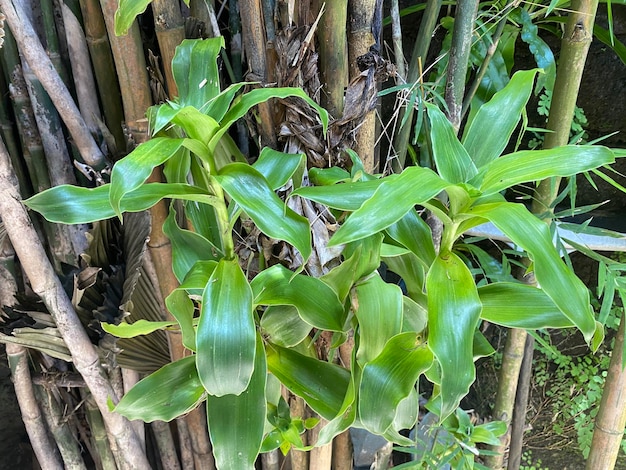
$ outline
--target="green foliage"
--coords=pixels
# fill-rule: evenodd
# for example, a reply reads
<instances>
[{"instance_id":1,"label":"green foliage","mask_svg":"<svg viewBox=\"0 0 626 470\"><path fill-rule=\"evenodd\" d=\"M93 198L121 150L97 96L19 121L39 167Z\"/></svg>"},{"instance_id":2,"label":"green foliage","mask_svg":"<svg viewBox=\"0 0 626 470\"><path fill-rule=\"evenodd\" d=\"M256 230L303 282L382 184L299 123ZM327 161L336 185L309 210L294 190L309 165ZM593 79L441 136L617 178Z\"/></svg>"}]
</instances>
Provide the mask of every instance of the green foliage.
<instances>
[{"instance_id":1,"label":"green foliage","mask_svg":"<svg viewBox=\"0 0 626 470\"><path fill-rule=\"evenodd\" d=\"M182 284L165 301L178 323L186 347L195 353L148 376L124 397L115 410L134 419L174 419L206 398L209 428L219 469L252 469L258 451L302 446L299 434L314 423L288 415L284 405L267 391L276 379L328 421L317 444L325 443L350 426L361 426L403 446L411 442L399 432L414 425L417 415L417 381L424 373L436 390L429 405L459 445L444 458L474 468L475 443L492 442L501 430L496 423L474 426L457 407L475 378L474 359L494 352L476 328L482 318L508 326L520 324L516 319L524 302L532 306L523 320L525 329L575 325L589 341L597 331L586 288L560 258L548 228L520 204L508 203L500 192L513 185L554 176L569 176L614 162L613 152L603 147L567 147L539 152L519 152L500 157L524 110L537 71L518 72L488 105L470 119L465 137L459 141L438 107L426 106L435 170L412 166L400 174L381 178L365 174L354 154L352 172L334 170L311 172L319 187L301 187L288 196L307 198L334 210L342 224L327 244L312 235L311 221L295 211L274 192L291 179L298 188L305 158L264 149L258 162L250 166L234 148L227 129L255 105L271 98L297 96L318 111L321 128L328 127L328 115L300 90L261 88L237 96L238 85L220 92L215 64L223 39L183 42L172 65L182 94L178 100L154 107L148 115L155 136L114 165L110 184L89 191L60 185L25 202L51 220L69 223L87 222L133 210L144 210L166 196L181 200L163 228L172 241L174 272ZM542 289L530 290L499 282L479 288L456 243L468 229L489 220L528 254ZM269 263L262 253L256 254L255 268L237 256L236 237L246 238L255 229L270 240L282 240L285 254ZM440 250L436 252L429 228L415 208L432 210L444 224ZM332 358L351 330L357 346L349 369L333 363ZM319 279L306 274L314 253L333 253L334 262ZM377 271L382 261L403 280L407 293L383 279ZM167 184L146 184L149 173L164 163ZM320 356L313 346L316 337L325 332L332 338L330 347ZM202 88L194 64L200 64L211 74ZM187 392L160 386L163 378ZM149 388L153 407L143 396Z\"/></svg>"},{"instance_id":2,"label":"green foliage","mask_svg":"<svg viewBox=\"0 0 626 470\"><path fill-rule=\"evenodd\" d=\"M489 451L479 448L483 444L496 445L500 442L498 438L506 432L506 425L501 422L493 422L477 425L473 424L468 413L459 408L440 424L434 423L432 414L427 414L418 427L418 440L416 445L411 447L399 447L394 450L412 455L413 461L393 467L398 469L413 470L441 468L447 464L453 469L464 470L484 470L486 467L474 461L475 457L488 455Z\"/></svg>"},{"instance_id":3,"label":"green foliage","mask_svg":"<svg viewBox=\"0 0 626 470\"><path fill-rule=\"evenodd\" d=\"M594 421L599 409L610 360L609 352L613 349L612 344L605 345L594 354L587 354L576 356L565 354L554 344L548 333L540 335L536 347L534 378L535 384L543 390L553 415L551 429L557 435L565 435L572 431L576 433L578 447L585 459L589 454L594 428ZM606 320L606 326L615 332L619 324L622 308L614 308ZM565 334L560 342L573 341L572 335ZM622 449L626 453L626 438L622 443Z\"/></svg>"}]
</instances>

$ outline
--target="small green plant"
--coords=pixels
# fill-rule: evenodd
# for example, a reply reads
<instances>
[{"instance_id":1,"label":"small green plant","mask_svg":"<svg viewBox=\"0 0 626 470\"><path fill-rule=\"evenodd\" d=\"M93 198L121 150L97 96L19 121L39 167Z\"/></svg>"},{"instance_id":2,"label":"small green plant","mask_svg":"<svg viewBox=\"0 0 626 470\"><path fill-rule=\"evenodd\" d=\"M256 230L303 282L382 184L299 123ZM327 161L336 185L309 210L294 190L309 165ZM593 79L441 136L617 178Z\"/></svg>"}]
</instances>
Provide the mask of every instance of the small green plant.
<instances>
[{"instance_id":1,"label":"small green plant","mask_svg":"<svg viewBox=\"0 0 626 470\"><path fill-rule=\"evenodd\" d=\"M519 470L549 470L549 468L542 465L541 459L534 459L532 455L532 451L531 450L523 452L521 460L523 460Z\"/></svg>"},{"instance_id":2,"label":"small green plant","mask_svg":"<svg viewBox=\"0 0 626 470\"><path fill-rule=\"evenodd\" d=\"M578 447L584 458L588 456L593 435L594 421L598 411L603 391L610 359L608 352L612 350L612 344L601 347L595 354L587 354L580 356L572 356L563 353L550 343L550 336L546 333L540 335L539 340L536 344L536 351L534 379L536 385L545 390L544 394L549 399L553 417L551 427L555 434L564 435L572 428L576 433ZM622 308L613 308L605 324L610 330L617 331ZM622 444L622 448L626 450L626 439ZM571 335L565 334L566 338L572 339Z\"/></svg>"}]
</instances>

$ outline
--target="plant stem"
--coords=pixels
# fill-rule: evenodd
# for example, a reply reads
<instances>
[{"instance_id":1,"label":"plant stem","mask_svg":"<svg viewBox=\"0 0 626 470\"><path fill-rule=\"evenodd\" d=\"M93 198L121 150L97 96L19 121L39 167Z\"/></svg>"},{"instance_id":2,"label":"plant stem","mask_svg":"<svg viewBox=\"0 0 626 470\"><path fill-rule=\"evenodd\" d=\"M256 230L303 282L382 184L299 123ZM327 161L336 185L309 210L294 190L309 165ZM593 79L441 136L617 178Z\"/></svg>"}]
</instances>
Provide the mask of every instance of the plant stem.
<instances>
[{"instance_id":1,"label":"plant stem","mask_svg":"<svg viewBox=\"0 0 626 470\"><path fill-rule=\"evenodd\" d=\"M457 3L452 40L449 56L448 68L445 93L445 99L447 106L447 116L457 133L461 123L461 115L463 99L465 91L465 85L471 48L474 24L476 19L478 4L478 0L470 0Z\"/></svg>"},{"instance_id":2,"label":"plant stem","mask_svg":"<svg viewBox=\"0 0 626 470\"><path fill-rule=\"evenodd\" d=\"M402 36L399 8L398 0L392 0L391 5L392 33L392 39L395 57L395 63L398 75L402 80L406 80L406 73L405 60L403 51Z\"/></svg>"},{"instance_id":3,"label":"plant stem","mask_svg":"<svg viewBox=\"0 0 626 470\"><path fill-rule=\"evenodd\" d=\"M6 20L14 35L19 48L48 94L51 98L74 140L81 156L88 165L100 170L104 165L104 156L89 131L78 109L65 85L60 78L40 42L26 14L19 5L8 0L0 0L0 8L6 16Z\"/></svg>"}]
</instances>

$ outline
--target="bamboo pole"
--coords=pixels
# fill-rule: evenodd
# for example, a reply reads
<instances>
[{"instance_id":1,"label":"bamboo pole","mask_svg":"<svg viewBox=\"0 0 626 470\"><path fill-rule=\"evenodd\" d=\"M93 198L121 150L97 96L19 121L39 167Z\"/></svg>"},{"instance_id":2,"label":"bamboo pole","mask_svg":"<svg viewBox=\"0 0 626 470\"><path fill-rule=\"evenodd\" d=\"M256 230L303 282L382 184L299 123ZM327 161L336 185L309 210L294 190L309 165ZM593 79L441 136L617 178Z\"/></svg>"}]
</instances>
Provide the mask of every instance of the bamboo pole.
<instances>
[{"instance_id":1,"label":"bamboo pole","mask_svg":"<svg viewBox=\"0 0 626 470\"><path fill-rule=\"evenodd\" d=\"M6 343L6 350L15 390L22 418L35 455L41 467L47 470L63 470L64 467L55 444L50 438L34 394L28 363L28 354L26 348L10 343Z\"/></svg>"},{"instance_id":2,"label":"bamboo pole","mask_svg":"<svg viewBox=\"0 0 626 470\"><path fill-rule=\"evenodd\" d=\"M248 63L250 71L249 79L265 84L267 80L267 64L265 24L263 18L262 6L260 0L240 0L239 4L244 50ZM258 104L259 121L261 140L261 147L268 146L276 149L277 142L274 121L275 114L271 100Z\"/></svg>"},{"instance_id":3,"label":"bamboo pole","mask_svg":"<svg viewBox=\"0 0 626 470\"><path fill-rule=\"evenodd\" d=\"M87 468L81 455L81 451L74 433L66 421L64 421L57 398L53 396L50 390L46 390L40 386L35 386L34 391L39 403L41 404L41 409L50 430L60 452L65 468L76 470L86 470Z\"/></svg>"},{"instance_id":4,"label":"bamboo pole","mask_svg":"<svg viewBox=\"0 0 626 470\"><path fill-rule=\"evenodd\" d=\"M326 0L325 5L325 10L320 20L317 32L320 53L319 57L320 79L323 89L321 96L321 104L334 118L339 119L343 112L344 90L348 82L348 49L346 29L348 10L348 3L344 0ZM351 27L351 42L356 40L352 35L359 36L363 31L353 31ZM356 56L350 58L354 60Z\"/></svg>"},{"instance_id":5,"label":"bamboo pole","mask_svg":"<svg viewBox=\"0 0 626 470\"><path fill-rule=\"evenodd\" d=\"M606 381L598 413L596 417L590 452L586 464L586 470L612 470L615 466L623 438L626 424L626 370L623 366L624 360L624 326L626 321L623 314L613 348Z\"/></svg>"},{"instance_id":6,"label":"bamboo pole","mask_svg":"<svg viewBox=\"0 0 626 470\"><path fill-rule=\"evenodd\" d=\"M177 455L173 437L170 426L170 424L162 421L155 421L150 424L156 441L161 463L164 469L171 470L180 470L181 468Z\"/></svg>"},{"instance_id":7,"label":"bamboo pole","mask_svg":"<svg viewBox=\"0 0 626 470\"><path fill-rule=\"evenodd\" d=\"M411 56L411 60L406 78L406 82L412 84L417 83L421 70L421 64L425 63L431 40L442 4L442 0L428 0L422 18ZM398 127L404 120L404 116L408 113L405 125L396 129L393 145L396 157L392 162L392 168L394 172L401 172L405 165L407 148L412 129L413 108L401 110L398 120Z\"/></svg>"},{"instance_id":8,"label":"bamboo pole","mask_svg":"<svg viewBox=\"0 0 626 470\"><path fill-rule=\"evenodd\" d=\"M96 135L98 130L97 120L101 117L100 107L98 103L97 91L89 54L86 37L78 20L70 8L63 3L61 8L67 41L70 61L72 68L72 76L76 92L78 105L81 113L92 135Z\"/></svg>"},{"instance_id":9,"label":"bamboo pole","mask_svg":"<svg viewBox=\"0 0 626 470\"><path fill-rule=\"evenodd\" d=\"M65 85L60 78L40 42L26 14L18 3L14 3L10 0L0 0L0 8L6 16L6 20L14 35L19 48L39 80L51 98L74 140L80 154L85 162L96 169L100 169L105 165L104 156L89 131L78 109Z\"/></svg>"},{"instance_id":10,"label":"bamboo pole","mask_svg":"<svg viewBox=\"0 0 626 470\"><path fill-rule=\"evenodd\" d=\"M124 118L120 91L109 41L103 15L98 0L80 0L80 6L84 22L85 34L98 90L101 100L105 123L115 140L116 146L116 151L124 150L126 143L122 125Z\"/></svg>"},{"instance_id":11,"label":"bamboo pole","mask_svg":"<svg viewBox=\"0 0 626 470\"><path fill-rule=\"evenodd\" d=\"M457 133L461 123L461 116L467 71L472 42L473 30L478 8L478 0L469 0L457 3L452 40L449 57L445 94L445 99L447 106L447 116Z\"/></svg>"},{"instance_id":12,"label":"bamboo pole","mask_svg":"<svg viewBox=\"0 0 626 470\"><path fill-rule=\"evenodd\" d=\"M145 113L152 104L152 99L142 42L137 21L130 27L126 35L116 36L114 32L114 18L118 4L117 0L100 0L103 15L112 51L122 98L125 121L130 135L138 142L145 140L147 127L145 123Z\"/></svg>"},{"instance_id":13,"label":"bamboo pole","mask_svg":"<svg viewBox=\"0 0 626 470\"><path fill-rule=\"evenodd\" d=\"M118 399L106 377L106 373L102 366L97 352L88 337L68 297L47 258L45 252L22 204L5 145L0 141L0 217L5 221L10 221L5 227L12 244L35 293L40 296L53 318L71 353L76 369L81 373L99 408L110 432L115 438L117 446L130 468L144 469L149 468L149 463L138 439L125 418L108 410L109 399L115 403Z\"/></svg>"},{"instance_id":14,"label":"bamboo pole","mask_svg":"<svg viewBox=\"0 0 626 470\"><path fill-rule=\"evenodd\" d=\"M109 444L109 440L102 416L98 408L91 395L87 390L83 394L85 403L85 413L89 426L93 443L92 447L96 455L91 455L102 470L117 470L117 466L112 448Z\"/></svg>"},{"instance_id":15,"label":"bamboo pole","mask_svg":"<svg viewBox=\"0 0 626 470\"><path fill-rule=\"evenodd\" d=\"M375 0L348 0L348 10L349 32L347 42L348 46L349 80L354 80L361 72L357 65L357 58L367 53L372 45L379 49L379 38L374 36L375 27L382 28L381 24L375 26L374 19L379 2ZM361 159L366 172L374 174L378 168L378 159L376 149L376 113L373 109L365 117L358 130L354 149ZM347 85L343 80L345 69L339 68L336 76L329 76L330 80L338 83L335 87L342 87L334 92L340 94L343 100L343 88ZM345 30L337 24L335 25L341 30ZM378 19L382 21L381 14ZM347 19L343 16L342 20ZM340 0L339 3L345 3Z\"/></svg>"},{"instance_id":16,"label":"bamboo pole","mask_svg":"<svg viewBox=\"0 0 626 470\"><path fill-rule=\"evenodd\" d=\"M152 0L152 6L154 17L155 30L163 64L167 89L169 98L173 98L179 94L174 79L171 65L174 57L176 47L180 44L185 37L184 23L178 3L167 0Z\"/></svg>"}]
</instances>

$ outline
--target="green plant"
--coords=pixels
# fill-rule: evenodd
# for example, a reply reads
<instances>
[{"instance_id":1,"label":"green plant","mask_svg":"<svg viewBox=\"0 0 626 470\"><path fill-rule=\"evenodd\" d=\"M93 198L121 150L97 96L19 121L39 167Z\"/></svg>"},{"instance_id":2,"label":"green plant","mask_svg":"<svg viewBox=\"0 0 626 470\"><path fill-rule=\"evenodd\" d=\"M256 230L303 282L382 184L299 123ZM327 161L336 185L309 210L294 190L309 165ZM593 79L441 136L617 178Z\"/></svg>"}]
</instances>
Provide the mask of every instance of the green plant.
<instances>
[{"instance_id":1,"label":"green plant","mask_svg":"<svg viewBox=\"0 0 626 470\"><path fill-rule=\"evenodd\" d=\"M410 470L427 469L437 469L447 465L459 470L470 469L482 470L488 468L474 461L476 457L490 453L478 446L482 444L496 445L499 441L498 437L507 432L505 423L498 421L477 425L473 424L468 413L458 407L455 412L439 424L436 423L437 417L431 414L424 417L417 428L418 433L416 446L395 448L397 451L413 455L414 460L393 468Z\"/></svg>"},{"instance_id":2,"label":"green plant","mask_svg":"<svg viewBox=\"0 0 626 470\"><path fill-rule=\"evenodd\" d=\"M613 152L607 148L570 146L542 151L522 151L500 157L517 125L532 90L537 70L517 72L506 86L474 114L460 142L441 110L427 103L432 154L438 172L416 166L382 179L364 173L357 158L351 172L338 168L310 169L310 180L324 185L310 188L302 185L305 157L264 149L255 164L248 164L229 138L226 130L253 106L271 98L300 97L319 112L321 128L327 129L327 114L299 89L256 89L238 96L242 83L220 91L216 60L222 40L186 41L178 48L172 67L181 97L152 109L149 115L154 137L114 165L109 184L90 189L62 185L34 196L25 203L53 222L84 223L146 209L162 198L177 199L163 228L173 245L173 270L182 284L167 297L166 305L178 322L141 322L104 327L118 336L133 336L164 328L179 330L192 355L168 365L140 381L114 408L130 419L169 421L204 402L218 468L252 468L259 451L300 445L296 435L311 423L299 417L288 417L278 395L278 381L329 422L319 433L318 446L352 426L362 427L401 445L413 444L398 431L414 426L418 412L417 380L423 373L436 387L428 407L443 421L454 415L461 427L464 416L454 413L475 378L474 359L493 351L477 329L481 319L516 328L577 327L595 348L600 338L585 286L560 259L548 228L522 205L508 202L500 193L513 185L554 176L569 176L614 162ZM528 253L541 289L514 282L496 282L478 287L468 267L457 254L456 243L467 230L488 220ZM314 223L327 212L325 208L306 218L289 208L297 202L331 209L327 224L342 223L329 241L328 225L321 229ZM436 252L430 230L414 207L428 208L443 221L441 249ZM351 331L356 338L350 369L334 363L335 353ZM382 279L378 269L382 261L405 281L408 293ZM168 183L146 183L153 168L164 163ZM274 192L289 183L296 187L285 202ZM237 244L236 240L252 240L264 249ZM254 253L244 258L242 245ZM447 203L437 198L445 191Z\"/></svg>"},{"instance_id":3,"label":"green plant","mask_svg":"<svg viewBox=\"0 0 626 470\"><path fill-rule=\"evenodd\" d=\"M522 460L523 464L520 466L520 470L549 470L549 468L542 465L541 459L534 459L531 451L525 451L522 455Z\"/></svg>"}]
</instances>

